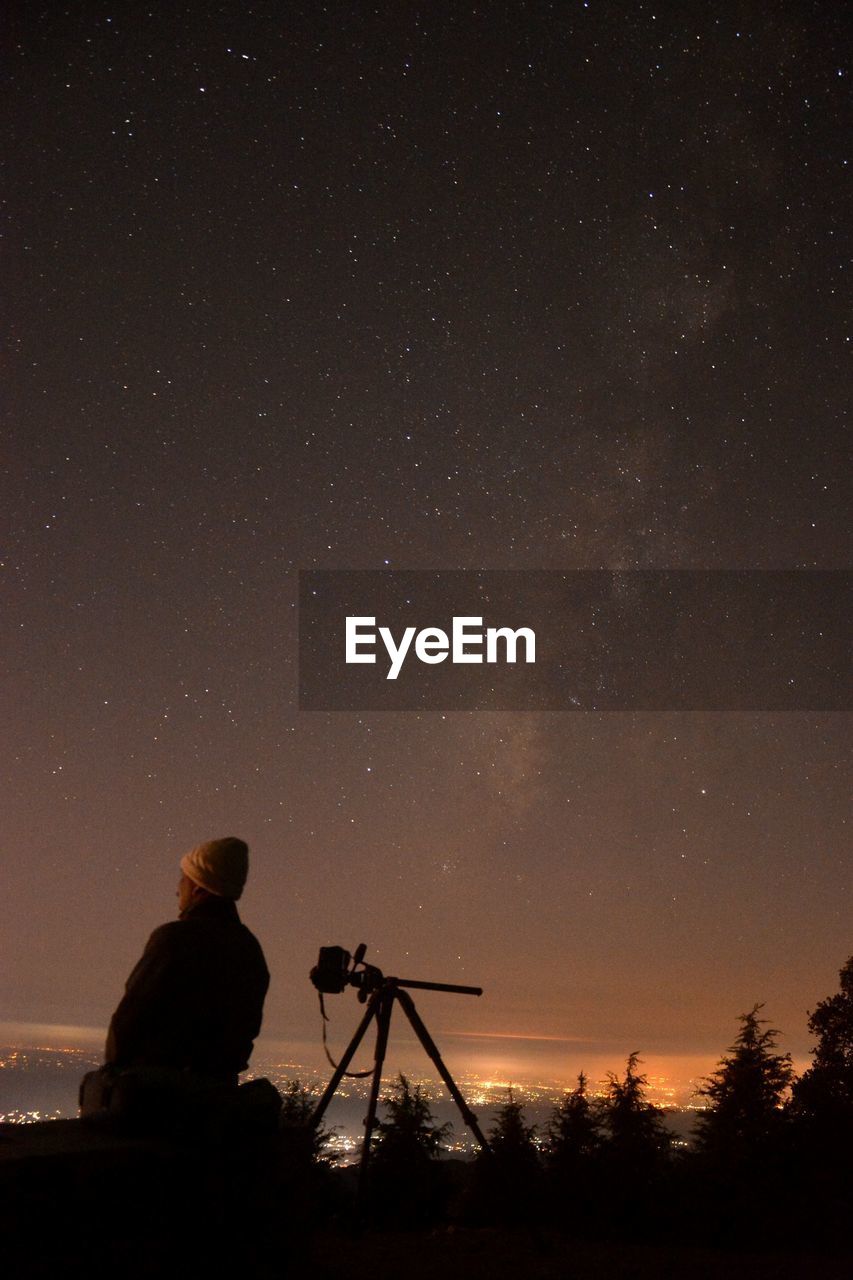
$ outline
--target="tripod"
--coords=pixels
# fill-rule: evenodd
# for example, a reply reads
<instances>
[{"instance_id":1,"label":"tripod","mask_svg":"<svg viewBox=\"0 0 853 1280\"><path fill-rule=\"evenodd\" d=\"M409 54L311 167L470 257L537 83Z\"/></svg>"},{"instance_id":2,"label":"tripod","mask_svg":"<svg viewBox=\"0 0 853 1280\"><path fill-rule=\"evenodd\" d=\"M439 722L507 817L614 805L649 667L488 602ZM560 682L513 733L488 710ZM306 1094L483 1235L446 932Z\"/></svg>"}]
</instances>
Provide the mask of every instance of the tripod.
<instances>
[{"instance_id":1,"label":"tripod","mask_svg":"<svg viewBox=\"0 0 853 1280\"><path fill-rule=\"evenodd\" d=\"M483 994L481 988L384 977L375 969L379 982L369 997L365 1013L313 1114L310 1123L313 1128L319 1124L332 1098L371 1022L375 1019L377 1026L375 1052L367 1115L364 1122L365 1134L359 1169L359 1198L363 1196L373 1130L376 1126L376 1115L382 1070L386 1053L391 1017L395 1002L400 1004L423 1047L435 1066L468 1127L472 1130L483 1150L490 1150L473 1112L468 1106L442 1059L438 1049L416 1009L413 999L403 987L477 995Z\"/></svg>"}]
</instances>

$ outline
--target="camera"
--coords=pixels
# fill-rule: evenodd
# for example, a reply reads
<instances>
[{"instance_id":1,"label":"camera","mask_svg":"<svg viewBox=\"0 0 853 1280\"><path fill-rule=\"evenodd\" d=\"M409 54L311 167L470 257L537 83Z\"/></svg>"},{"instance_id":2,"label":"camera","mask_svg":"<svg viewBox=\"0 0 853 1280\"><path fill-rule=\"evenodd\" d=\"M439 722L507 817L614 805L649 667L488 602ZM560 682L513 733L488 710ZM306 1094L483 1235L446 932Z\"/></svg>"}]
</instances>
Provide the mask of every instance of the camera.
<instances>
[{"instance_id":1,"label":"camera","mask_svg":"<svg viewBox=\"0 0 853 1280\"><path fill-rule=\"evenodd\" d=\"M334 994L341 993L350 980L349 968L352 957L344 948L336 946L320 947L317 965L310 970L310 979L318 991L325 994Z\"/></svg>"},{"instance_id":2,"label":"camera","mask_svg":"<svg viewBox=\"0 0 853 1280\"><path fill-rule=\"evenodd\" d=\"M358 988L358 998L363 1004L369 995L380 987L385 979L382 971L375 966L365 963L363 958L366 951L366 944L361 943L352 956L345 948L334 946L320 948L317 965L310 971L310 979L320 994L339 994L349 985Z\"/></svg>"}]
</instances>

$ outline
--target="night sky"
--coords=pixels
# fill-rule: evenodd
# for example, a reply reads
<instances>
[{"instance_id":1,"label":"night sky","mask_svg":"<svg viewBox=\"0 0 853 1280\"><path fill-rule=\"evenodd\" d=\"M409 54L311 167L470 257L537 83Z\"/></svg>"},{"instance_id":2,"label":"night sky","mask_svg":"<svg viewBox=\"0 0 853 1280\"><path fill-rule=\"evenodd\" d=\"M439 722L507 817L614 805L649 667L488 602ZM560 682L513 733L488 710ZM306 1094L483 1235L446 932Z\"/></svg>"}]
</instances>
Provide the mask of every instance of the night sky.
<instances>
[{"instance_id":1,"label":"night sky","mask_svg":"<svg viewBox=\"0 0 853 1280\"><path fill-rule=\"evenodd\" d=\"M648 1060L715 1059L735 1035L737 1015L759 1000L795 1057L807 1054L806 1011L832 990L851 948L845 715L808 713L322 713L297 710L298 569L832 569L848 563L841 425L849 384L849 76L840 5L750 3L701 7L614 3L403 3L11 6L3 127L7 175L3 514L3 903L0 1016L4 1021L104 1027L151 929L174 914L178 857L199 840L237 833L253 850L242 916L263 942L272 975L265 1034L300 1044L320 1037L315 994L306 977L320 945L367 942L373 962L408 977L483 984L483 1000L429 996L418 1003L452 1063L515 1070L521 1060L571 1073L640 1048ZM334 1003L335 1035L347 1036L358 1008L351 993Z\"/></svg>"}]
</instances>

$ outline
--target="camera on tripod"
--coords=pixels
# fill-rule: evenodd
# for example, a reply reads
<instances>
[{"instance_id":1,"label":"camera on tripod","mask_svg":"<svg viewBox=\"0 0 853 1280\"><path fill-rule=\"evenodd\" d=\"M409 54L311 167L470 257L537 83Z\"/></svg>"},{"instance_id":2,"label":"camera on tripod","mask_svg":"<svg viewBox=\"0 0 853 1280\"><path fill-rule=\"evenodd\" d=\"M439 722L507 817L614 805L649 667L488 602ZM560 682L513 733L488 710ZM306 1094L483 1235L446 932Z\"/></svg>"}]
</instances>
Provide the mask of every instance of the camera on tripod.
<instances>
[{"instance_id":1,"label":"camera on tripod","mask_svg":"<svg viewBox=\"0 0 853 1280\"><path fill-rule=\"evenodd\" d=\"M363 957L366 951L366 944L361 943L352 956L346 949L336 946L320 948L318 962L310 972L310 979L317 990L322 994L340 994L348 985L357 987L359 991L359 1000L363 1002L369 994L382 984L384 976L378 968L364 963Z\"/></svg>"},{"instance_id":2,"label":"camera on tripod","mask_svg":"<svg viewBox=\"0 0 853 1280\"><path fill-rule=\"evenodd\" d=\"M485 1151L489 1150L488 1142L442 1059L438 1049L417 1011L407 988L479 996L483 991L479 987L431 982L387 976L377 967L364 962L366 944L360 944L352 956L344 947L320 947L318 962L310 971L310 980L318 992L323 1020L323 1043L326 1054L334 1069L334 1074L312 1114L311 1125L316 1128L343 1077L372 1076L359 1176L359 1195L363 1192L365 1173L371 1147L371 1136L376 1126L377 1105L393 1007L399 1004L468 1125ZM340 1062L335 1063L326 1045L326 1024L328 1020L324 1005L324 994L340 994L348 985L357 987L359 1002L367 1004L367 1009ZM369 1025L376 1022L377 1035L373 1069L363 1072L349 1072L348 1067Z\"/></svg>"}]
</instances>

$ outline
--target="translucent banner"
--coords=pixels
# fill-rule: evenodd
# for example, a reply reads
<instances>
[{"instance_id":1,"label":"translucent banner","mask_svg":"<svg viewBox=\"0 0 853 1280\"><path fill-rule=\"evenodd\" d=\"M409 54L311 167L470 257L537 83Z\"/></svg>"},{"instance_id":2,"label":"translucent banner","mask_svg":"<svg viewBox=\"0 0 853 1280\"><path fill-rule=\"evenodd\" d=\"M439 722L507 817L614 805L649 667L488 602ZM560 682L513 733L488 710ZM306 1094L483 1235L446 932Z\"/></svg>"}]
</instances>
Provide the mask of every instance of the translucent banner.
<instances>
[{"instance_id":1,"label":"translucent banner","mask_svg":"<svg viewBox=\"0 0 853 1280\"><path fill-rule=\"evenodd\" d=\"M842 571L303 571L300 575L299 660L300 708L307 710L354 710L836 711L850 707L850 573Z\"/></svg>"}]
</instances>

